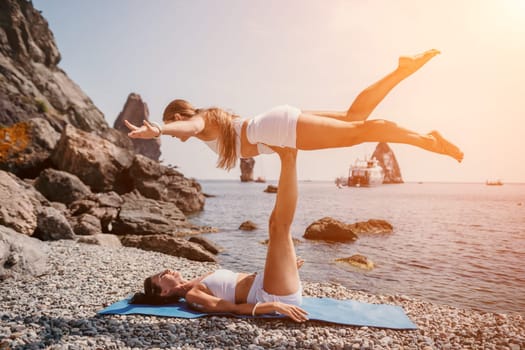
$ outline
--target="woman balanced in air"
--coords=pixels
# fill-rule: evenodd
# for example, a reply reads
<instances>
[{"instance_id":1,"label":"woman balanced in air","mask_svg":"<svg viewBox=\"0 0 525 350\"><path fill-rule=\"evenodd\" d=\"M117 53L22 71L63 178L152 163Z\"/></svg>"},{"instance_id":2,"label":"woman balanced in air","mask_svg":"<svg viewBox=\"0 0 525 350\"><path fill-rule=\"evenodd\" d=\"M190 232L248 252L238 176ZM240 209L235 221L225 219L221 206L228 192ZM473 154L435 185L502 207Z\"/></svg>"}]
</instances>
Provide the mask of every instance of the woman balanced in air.
<instances>
[{"instance_id":1,"label":"woman balanced in air","mask_svg":"<svg viewBox=\"0 0 525 350\"><path fill-rule=\"evenodd\" d=\"M312 150L353 146L365 142L385 142L409 144L433 152L449 156L461 162L464 156L459 148L441 136L437 131L421 134L401 127L390 121L384 120L367 120L369 115L394 86L416 71L440 51L430 50L418 55L400 57L397 69L363 91L358 96L346 112L306 111L290 106L279 106L252 118L244 119L218 108L196 109L189 102L182 100L174 100L165 109L163 115L164 126L144 121L144 125L139 127L125 121L130 131L128 135L133 138L154 138L163 134L172 136L184 141L191 137L196 137L204 142L218 154L217 166L228 170L234 167L237 159L257 156L258 154L275 152L268 146L287 147L303 150Z\"/></svg>"},{"instance_id":2,"label":"woman balanced in air","mask_svg":"<svg viewBox=\"0 0 525 350\"><path fill-rule=\"evenodd\" d=\"M276 312L287 316L297 322L307 321L307 312L300 307L302 300L302 289L298 269L302 263L296 256L290 229L295 214L297 199L296 149L276 147L281 160L281 168L275 205L269 220L269 240L264 270L256 274L238 273L229 270L219 269L209 274L187 281L178 271L166 270L145 279L143 293L136 293L130 302L138 304L168 304L183 298L192 308L206 312L225 312L243 315L256 315Z\"/></svg>"}]
</instances>

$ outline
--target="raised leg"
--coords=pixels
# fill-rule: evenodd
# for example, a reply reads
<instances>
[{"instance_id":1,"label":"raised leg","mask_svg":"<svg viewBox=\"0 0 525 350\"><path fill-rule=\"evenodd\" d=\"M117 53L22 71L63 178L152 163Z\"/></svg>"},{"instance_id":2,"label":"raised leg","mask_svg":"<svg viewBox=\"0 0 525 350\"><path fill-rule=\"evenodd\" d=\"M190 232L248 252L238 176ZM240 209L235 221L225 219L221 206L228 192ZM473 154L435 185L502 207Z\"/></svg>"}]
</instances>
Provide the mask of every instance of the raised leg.
<instances>
[{"instance_id":1,"label":"raised leg","mask_svg":"<svg viewBox=\"0 0 525 350\"><path fill-rule=\"evenodd\" d=\"M281 169L276 200L275 205L269 220L269 241L267 251L263 284L264 290L268 293L276 295L288 295L297 292L300 286L300 281L298 271L297 260L290 230L290 228L294 218L298 194L297 189L296 158L297 150L288 148L284 149L275 148L281 159Z\"/></svg>"},{"instance_id":2,"label":"raised leg","mask_svg":"<svg viewBox=\"0 0 525 350\"><path fill-rule=\"evenodd\" d=\"M330 118L321 118L313 115L301 114L298 119L296 144L298 149L305 150L312 150L330 148L348 147L365 142L384 142L408 144L433 152L447 155L461 162L463 158L463 154L458 147L453 144L442 137L438 132L434 131L427 134L422 134L403 128L392 122L384 120L375 120L351 122L346 122Z\"/></svg>"},{"instance_id":3,"label":"raised leg","mask_svg":"<svg viewBox=\"0 0 525 350\"><path fill-rule=\"evenodd\" d=\"M411 75L415 72L433 57L441 52L437 50L433 49L420 54L412 56L400 56L397 69L390 73L380 80L367 88L360 93L349 108L346 113L345 119L349 121L359 121L366 120L376 107L395 86L403 80Z\"/></svg>"}]
</instances>

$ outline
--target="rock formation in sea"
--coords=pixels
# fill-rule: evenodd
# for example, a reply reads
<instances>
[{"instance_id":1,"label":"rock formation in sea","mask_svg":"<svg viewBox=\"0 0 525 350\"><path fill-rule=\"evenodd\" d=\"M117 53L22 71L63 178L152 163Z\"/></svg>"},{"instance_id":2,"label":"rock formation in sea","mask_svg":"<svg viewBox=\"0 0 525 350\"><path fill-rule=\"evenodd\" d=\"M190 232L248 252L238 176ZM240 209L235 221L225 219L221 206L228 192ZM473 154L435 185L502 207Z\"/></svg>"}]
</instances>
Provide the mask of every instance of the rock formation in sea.
<instances>
[{"instance_id":1,"label":"rock formation in sea","mask_svg":"<svg viewBox=\"0 0 525 350\"><path fill-rule=\"evenodd\" d=\"M203 210L205 197L198 182L185 176L173 168L164 166L156 160L160 154L158 140L154 140L149 147L135 146L125 133L108 126L101 112L81 89L58 66L60 55L47 22L28 0L1 0L0 5L0 261L4 270L0 271L1 276L16 276L24 270L32 274L31 256L38 257L46 252L39 252L38 240L71 239L86 243L116 246L121 244L214 262L214 254L202 248L209 245L187 241L187 237L215 231L214 228L195 225L188 221L185 214ZM122 118L132 118L133 111L139 111L138 118L148 118L147 107L138 96L131 94L122 114Z\"/></svg>"},{"instance_id":2,"label":"rock formation in sea","mask_svg":"<svg viewBox=\"0 0 525 350\"><path fill-rule=\"evenodd\" d=\"M375 158L379 161L379 165L383 168L384 172L384 177L383 184L394 184L403 183L403 181L399 165L393 152L387 143L379 142L371 158Z\"/></svg>"},{"instance_id":3,"label":"rock formation in sea","mask_svg":"<svg viewBox=\"0 0 525 350\"><path fill-rule=\"evenodd\" d=\"M360 254L355 254L349 257L339 258L335 259L336 262L339 262L346 263L357 268L365 270L372 270L375 266L374 262L367 258L367 257Z\"/></svg>"},{"instance_id":4,"label":"rock formation in sea","mask_svg":"<svg viewBox=\"0 0 525 350\"><path fill-rule=\"evenodd\" d=\"M240 178L241 182L250 182L254 181L254 177L253 172L255 164L255 162L254 158L241 158L240 161L240 167L241 173Z\"/></svg>"},{"instance_id":5,"label":"rock formation in sea","mask_svg":"<svg viewBox=\"0 0 525 350\"><path fill-rule=\"evenodd\" d=\"M371 219L365 222L358 222L350 224L345 223L330 217L325 217L315 221L307 227L303 236L303 237L307 239L342 242L351 242L357 240L359 235L368 234L385 234L392 233L393 229L393 226L385 220Z\"/></svg>"},{"instance_id":6,"label":"rock formation in sea","mask_svg":"<svg viewBox=\"0 0 525 350\"><path fill-rule=\"evenodd\" d=\"M140 95L132 92L128 97L123 109L115 121L113 127L118 130L126 134L130 131L124 123L124 120L128 120L132 124L139 126L143 125L143 121L145 120L149 121L149 110L147 104L142 99ZM159 160L161 153L160 149L161 139L157 138L158 139L131 139L136 153L141 154L153 160Z\"/></svg>"}]
</instances>

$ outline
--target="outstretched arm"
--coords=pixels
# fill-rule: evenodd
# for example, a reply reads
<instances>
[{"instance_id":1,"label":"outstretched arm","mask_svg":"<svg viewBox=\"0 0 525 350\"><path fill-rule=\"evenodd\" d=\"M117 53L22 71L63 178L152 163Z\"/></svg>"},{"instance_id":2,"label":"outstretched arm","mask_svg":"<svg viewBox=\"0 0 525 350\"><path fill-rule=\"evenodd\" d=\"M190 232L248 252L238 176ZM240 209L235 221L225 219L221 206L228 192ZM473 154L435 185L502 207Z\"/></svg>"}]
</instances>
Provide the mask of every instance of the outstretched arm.
<instances>
[{"instance_id":1,"label":"outstretched arm","mask_svg":"<svg viewBox=\"0 0 525 350\"><path fill-rule=\"evenodd\" d=\"M225 300L206 293L201 286L196 286L187 293L185 298L188 303L190 303L190 306L200 311L213 313L214 312L229 312L241 315L257 315L278 312L289 317L296 322L303 322L307 320L307 312L300 307L279 302L267 302L256 304L242 303L244 304L235 304Z\"/></svg>"},{"instance_id":2,"label":"outstretched arm","mask_svg":"<svg viewBox=\"0 0 525 350\"><path fill-rule=\"evenodd\" d=\"M176 137L186 139L191 136L195 136L204 130L205 124L204 120L200 117L194 117L189 119L167 123L159 129L158 127L151 124L148 121L144 120L144 125L140 127L134 125L125 120L125 124L130 130L128 136L132 138L151 139L159 136L162 134Z\"/></svg>"}]
</instances>

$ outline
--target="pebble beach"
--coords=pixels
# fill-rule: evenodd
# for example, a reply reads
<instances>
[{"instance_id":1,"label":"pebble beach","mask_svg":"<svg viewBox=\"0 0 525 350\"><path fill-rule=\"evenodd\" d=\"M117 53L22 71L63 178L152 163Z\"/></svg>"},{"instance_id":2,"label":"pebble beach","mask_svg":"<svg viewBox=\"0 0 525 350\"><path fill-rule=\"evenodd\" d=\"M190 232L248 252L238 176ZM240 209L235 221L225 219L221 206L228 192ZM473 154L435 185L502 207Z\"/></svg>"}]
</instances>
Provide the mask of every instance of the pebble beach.
<instances>
[{"instance_id":1,"label":"pebble beach","mask_svg":"<svg viewBox=\"0 0 525 350\"><path fill-rule=\"evenodd\" d=\"M45 243L50 247L49 273L36 278L6 280L0 284L0 349L132 349L155 348L190 349L400 349L525 349L525 322L521 315L485 313L429 303L400 295L373 295L348 289L336 284L304 282L304 295L401 305L419 330L403 331L373 328L331 325L313 321L300 324L285 320L240 319L214 316L191 320L134 315L122 316L97 315L97 311L141 289L144 277L167 267L180 270L186 278L192 278L217 268L214 263L199 263L158 253L144 251L133 248L110 248L65 240Z\"/></svg>"}]
</instances>

